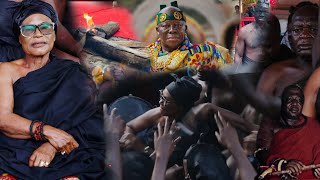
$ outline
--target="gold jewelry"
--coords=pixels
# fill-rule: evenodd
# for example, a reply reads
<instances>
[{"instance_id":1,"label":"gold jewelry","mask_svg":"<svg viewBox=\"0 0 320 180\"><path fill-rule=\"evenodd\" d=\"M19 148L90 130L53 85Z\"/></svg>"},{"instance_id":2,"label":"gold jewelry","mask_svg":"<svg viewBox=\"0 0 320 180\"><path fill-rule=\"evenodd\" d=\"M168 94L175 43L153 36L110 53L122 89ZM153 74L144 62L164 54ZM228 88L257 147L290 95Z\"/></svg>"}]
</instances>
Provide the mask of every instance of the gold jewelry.
<instances>
[{"instance_id":1,"label":"gold jewelry","mask_svg":"<svg viewBox=\"0 0 320 180\"><path fill-rule=\"evenodd\" d=\"M175 18L175 19L179 20L182 19L182 14L180 12L176 11L177 12L173 12L175 13L173 14Z\"/></svg>"},{"instance_id":2,"label":"gold jewelry","mask_svg":"<svg viewBox=\"0 0 320 180\"><path fill-rule=\"evenodd\" d=\"M160 20L161 23L165 21L166 19L166 14L164 12L162 15L161 13Z\"/></svg>"},{"instance_id":3,"label":"gold jewelry","mask_svg":"<svg viewBox=\"0 0 320 180\"><path fill-rule=\"evenodd\" d=\"M170 71L175 70L181 66L181 64L188 53L188 50L182 51L179 49L177 49L173 51L168 55L158 57L161 47L160 43L155 46L157 47L151 46L149 48L149 50L151 55L150 60L150 64L153 70L157 71L161 69L164 71L168 70ZM153 49L155 48L156 50Z\"/></svg>"}]
</instances>

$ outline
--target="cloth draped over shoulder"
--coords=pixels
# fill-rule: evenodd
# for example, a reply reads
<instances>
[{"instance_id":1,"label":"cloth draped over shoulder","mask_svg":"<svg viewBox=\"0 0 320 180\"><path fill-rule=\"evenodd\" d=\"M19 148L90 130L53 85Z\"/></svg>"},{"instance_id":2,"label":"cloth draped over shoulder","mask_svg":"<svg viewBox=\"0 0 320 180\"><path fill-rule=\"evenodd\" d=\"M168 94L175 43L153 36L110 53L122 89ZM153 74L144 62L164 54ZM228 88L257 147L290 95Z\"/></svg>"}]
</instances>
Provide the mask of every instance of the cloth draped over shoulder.
<instances>
[{"instance_id":1,"label":"cloth draped over shoulder","mask_svg":"<svg viewBox=\"0 0 320 180\"><path fill-rule=\"evenodd\" d=\"M287 128L279 130L274 136L271 143L269 156L267 160L268 165L278 158L288 160L297 160L301 161L305 165L320 164L320 138L319 133L320 127L319 122L314 119L308 118L306 123L303 127L297 128ZM304 179L302 180L311 179L318 179L313 176L312 170L306 170L301 173L298 177L298 179ZM266 179L274 180L281 178L277 176L271 176Z\"/></svg>"},{"instance_id":2,"label":"cloth draped over shoulder","mask_svg":"<svg viewBox=\"0 0 320 180\"><path fill-rule=\"evenodd\" d=\"M174 71L184 67L198 67L200 66L204 68L219 68L223 67L227 64L232 64L233 61L227 49L219 45L217 45L211 42L207 42L202 44L194 45L190 42L187 36L186 36L182 46L178 49L166 54L161 53L161 44L160 39L153 43L148 46L151 55L150 60L150 72L159 72Z\"/></svg>"},{"instance_id":3,"label":"cloth draped over shoulder","mask_svg":"<svg viewBox=\"0 0 320 180\"><path fill-rule=\"evenodd\" d=\"M63 130L72 135L79 144L79 147L67 155L62 155L58 152L48 168L29 167L28 162L31 155L43 142L31 140L32 139L22 140L10 138L0 132L0 174L4 173L8 173L19 179L58 179L72 175L79 177L81 179L101 179L104 174L104 159L105 145L103 125L103 120L101 115L97 114L94 102L95 98L95 85L81 66L73 61L57 59L51 55L51 61L43 67L35 71L29 73L15 82L13 86L14 94L14 113L31 120L39 120L49 125Z\"/></svg>"}]
</instances>

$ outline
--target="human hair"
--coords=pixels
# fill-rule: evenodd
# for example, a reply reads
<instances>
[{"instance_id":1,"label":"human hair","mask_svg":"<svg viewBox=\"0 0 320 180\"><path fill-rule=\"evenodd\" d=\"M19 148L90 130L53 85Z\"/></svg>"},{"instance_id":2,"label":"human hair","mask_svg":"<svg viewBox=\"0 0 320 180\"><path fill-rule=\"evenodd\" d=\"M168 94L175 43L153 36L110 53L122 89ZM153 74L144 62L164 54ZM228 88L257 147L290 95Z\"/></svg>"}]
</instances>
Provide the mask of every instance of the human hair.
<instances>
[{"instance_id":1,"label":"human hair","mask_svg":"<svg viewBox=\"0 0 320 180\"><path fill-rule=\"evenodd\" d=\"M221 154L220 150L213 145L201 143L202 144L196 144L191 146L186 153L184 159L188 161L186 165L191 179L194 180L231 180L228 167L227 167L224 156Z\"/></svg>"},{"instance_id":2,"label":"human hair","mask_svg":"<svg viewBox=\"0 0 320 180\"><path fill-rule=\"evenodd\" d=\"M130 180L134 179L141 180L150 180L151 178L154 164L150 157L143 153L138 152L134 151L125 151L127 152L123 152L122 156L123 160L123 180Z\"/></svg>"},{"instance_id":3,"label":"human hair","mask_svg":"<svg viewBox=\"0 0 320 180\"><path fill-rule=\"evenodd\" d=\"M289 13L290 13L288 17L288 25L292 23L292 18L296 11L297 11L303 7L308 6L312 6L318 8L319 8L318 4L310 2L311 1L304 1L299 3L295 6L291 6L289 9Z\"/></svg>"}]
</instances>

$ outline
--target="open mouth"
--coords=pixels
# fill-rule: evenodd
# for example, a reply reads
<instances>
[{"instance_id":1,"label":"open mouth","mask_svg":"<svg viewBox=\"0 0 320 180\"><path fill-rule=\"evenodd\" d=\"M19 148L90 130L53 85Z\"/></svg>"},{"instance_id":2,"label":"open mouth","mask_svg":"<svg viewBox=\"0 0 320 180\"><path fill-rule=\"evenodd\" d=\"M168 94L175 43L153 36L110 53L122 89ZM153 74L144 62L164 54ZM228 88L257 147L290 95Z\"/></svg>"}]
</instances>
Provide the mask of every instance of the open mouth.
<instances>
[{"instance_id":1,"label":"open mouth","mask_svg":"<svg viewBox=\"0 0 320 180\"><path fill-rule=\"evenodd\" d=\"M299 50L308 50L312 49L312 45L310 44L304 44L302 45L298 45Z\"/></svg>"}]
</instances>

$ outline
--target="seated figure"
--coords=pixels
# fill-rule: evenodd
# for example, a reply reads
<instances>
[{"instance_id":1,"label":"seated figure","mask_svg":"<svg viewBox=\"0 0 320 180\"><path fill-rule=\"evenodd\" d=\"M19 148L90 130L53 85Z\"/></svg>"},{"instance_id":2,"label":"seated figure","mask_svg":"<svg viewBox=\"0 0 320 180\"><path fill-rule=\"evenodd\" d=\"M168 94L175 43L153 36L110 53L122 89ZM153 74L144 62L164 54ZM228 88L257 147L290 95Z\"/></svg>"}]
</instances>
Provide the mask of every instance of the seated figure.
<instances>
[{"instance_id":1,"label":"seated figure","mask_svg":"<svg viewBox=\"0 0 320 180\"><path fill-rule=\"evenodd\" d=\"M0 152L0 174L0 178L23 179L60 179L68 177L83 179L101 179L104 175L105 142L102 116L96 113L96 108L94 102L95 85L81 66L73 61L59 59L50 53L56 40L57 24L57 15L51 5L44 3L37 5L31 3L22 5L14 20L14 29L26 56L20 59L0 64Z\"/></svg>"}]
</instances>

